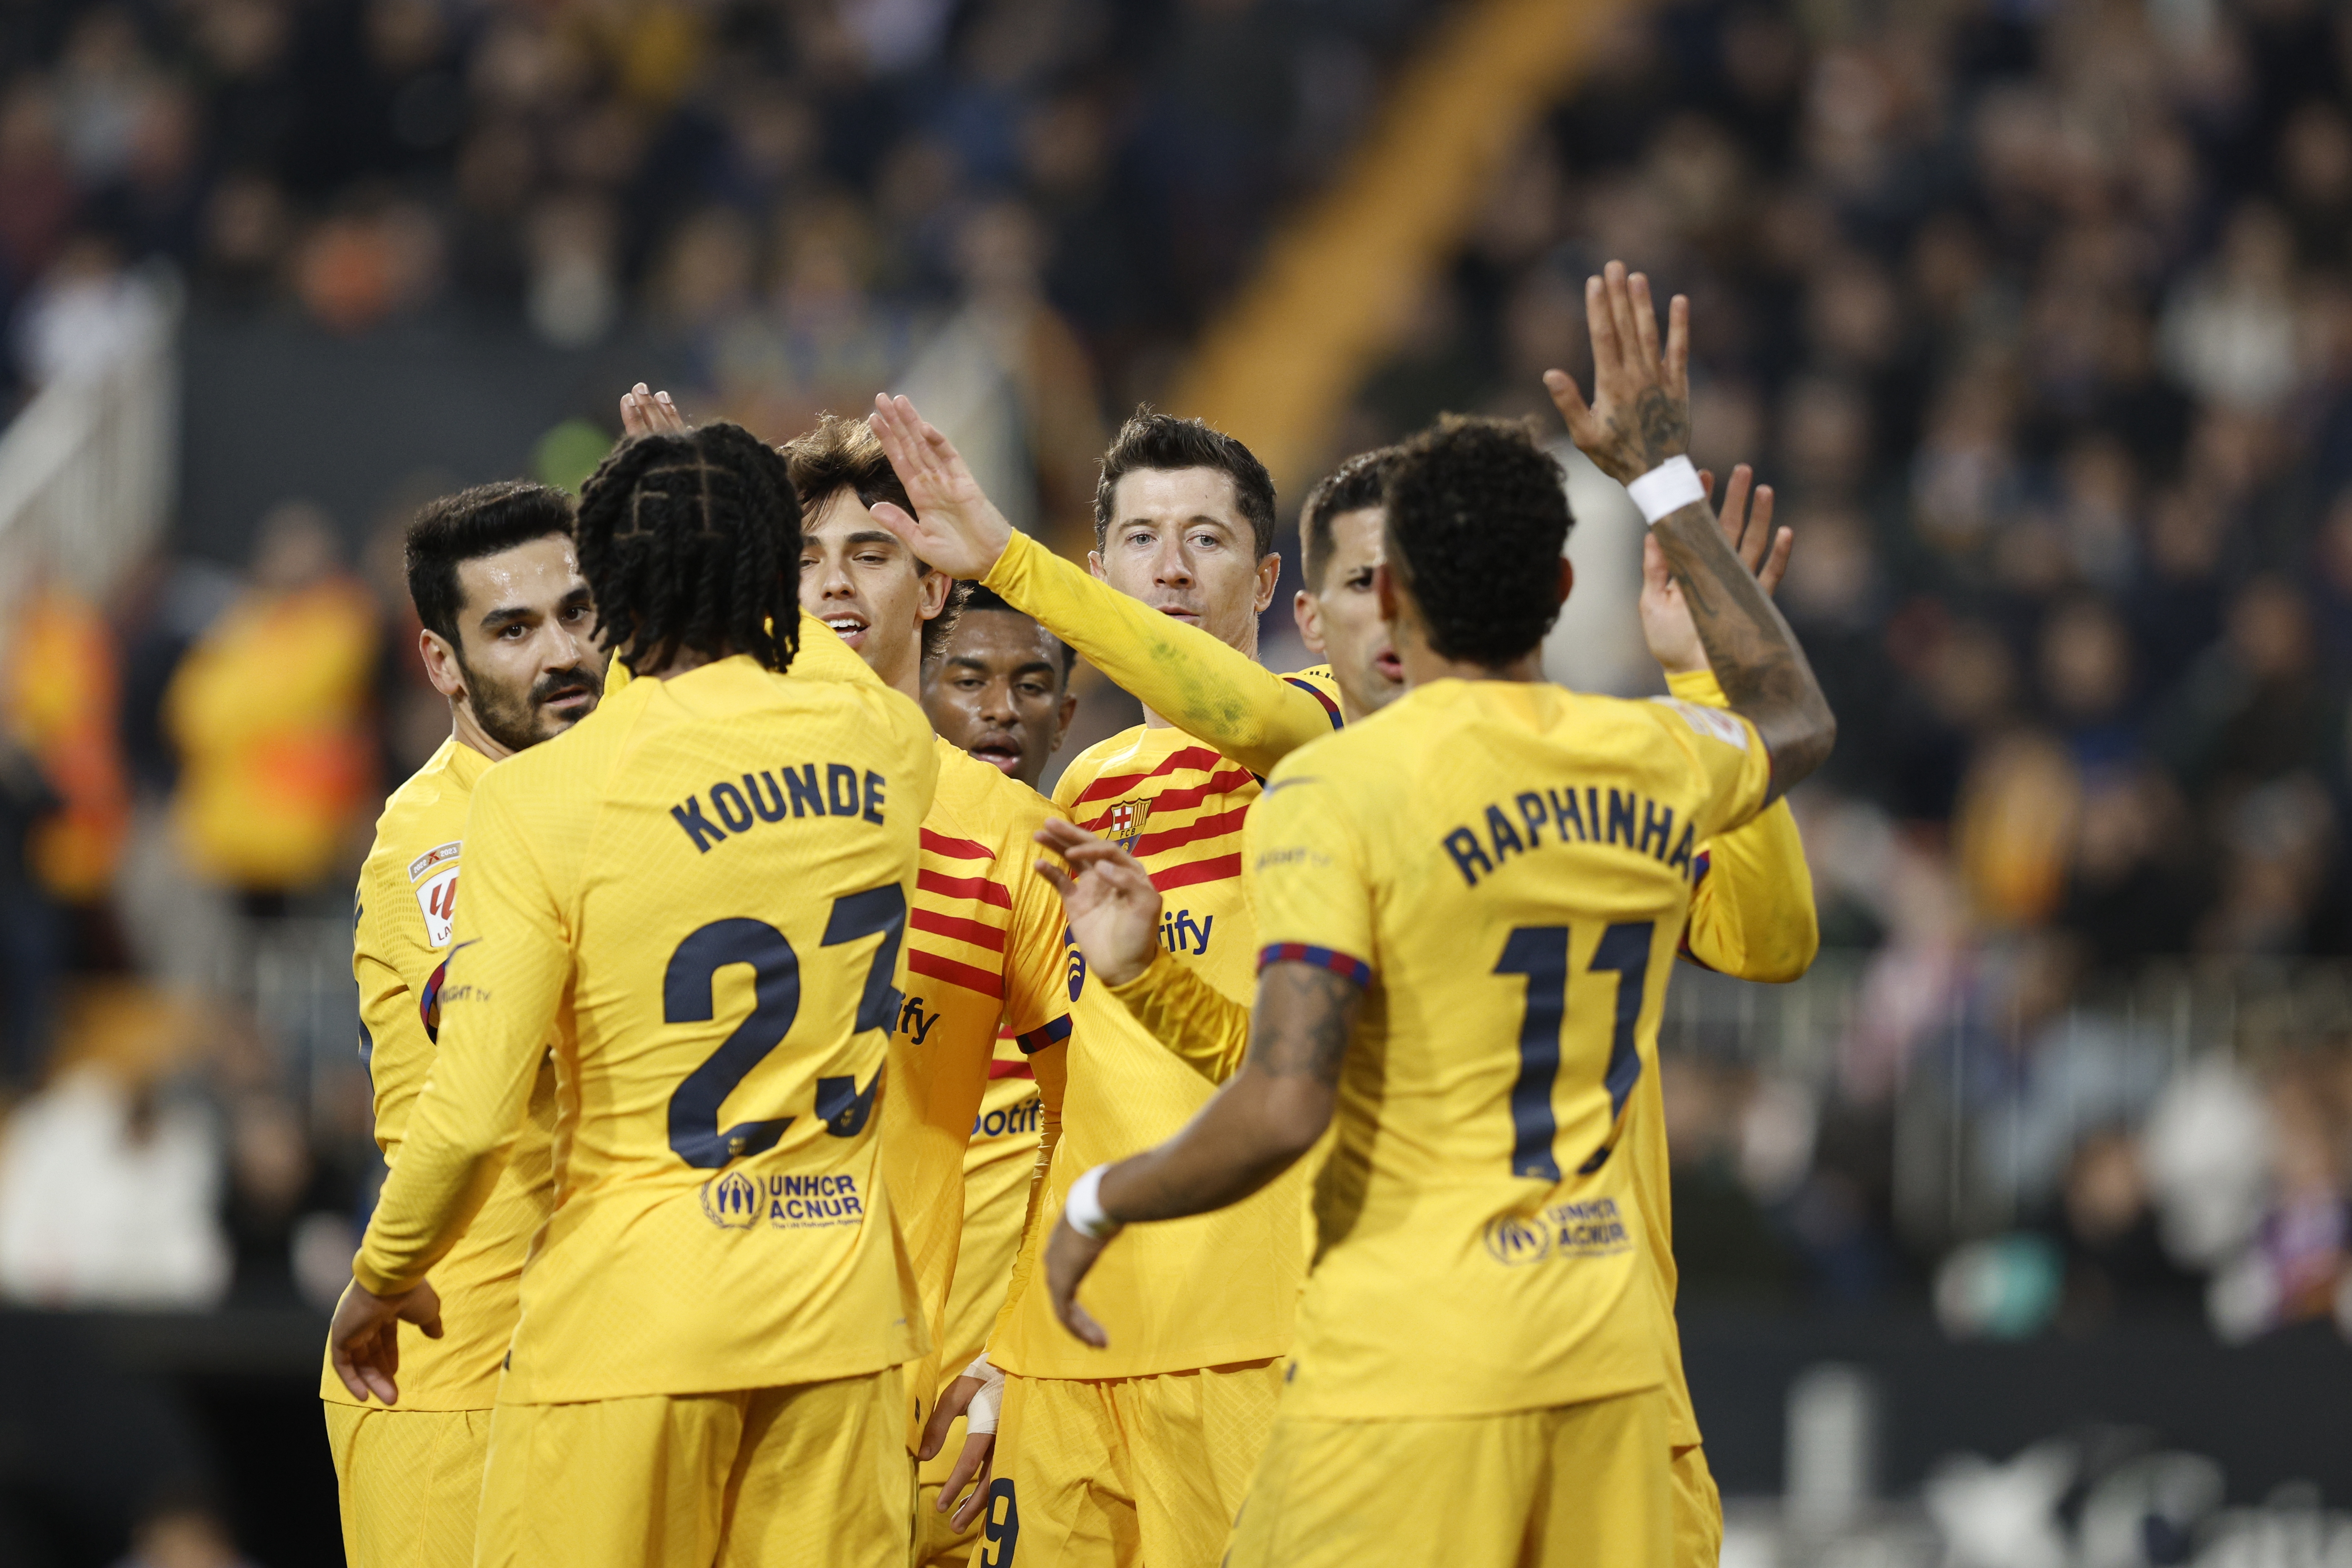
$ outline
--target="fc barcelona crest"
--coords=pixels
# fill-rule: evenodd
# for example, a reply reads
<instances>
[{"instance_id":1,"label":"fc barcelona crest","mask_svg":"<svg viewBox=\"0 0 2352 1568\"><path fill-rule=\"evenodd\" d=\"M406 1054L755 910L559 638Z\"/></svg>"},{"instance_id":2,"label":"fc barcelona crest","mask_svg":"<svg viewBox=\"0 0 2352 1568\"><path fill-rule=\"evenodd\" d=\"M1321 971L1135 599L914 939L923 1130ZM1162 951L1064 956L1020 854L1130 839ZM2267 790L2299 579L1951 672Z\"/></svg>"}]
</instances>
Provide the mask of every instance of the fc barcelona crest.
<instances>
[{"instance_id":1,"label":"fc barcelona crest","mask_svg":"<svg viewBox=\"0 0 2352 1568\"><path fill-rule=\"evenodd\" d=\"M1144 833L1150 805L1149 798L1138 798L1114 804L1108 810L1106 835L1130 854Z\"/></svg>"}]
</instances>

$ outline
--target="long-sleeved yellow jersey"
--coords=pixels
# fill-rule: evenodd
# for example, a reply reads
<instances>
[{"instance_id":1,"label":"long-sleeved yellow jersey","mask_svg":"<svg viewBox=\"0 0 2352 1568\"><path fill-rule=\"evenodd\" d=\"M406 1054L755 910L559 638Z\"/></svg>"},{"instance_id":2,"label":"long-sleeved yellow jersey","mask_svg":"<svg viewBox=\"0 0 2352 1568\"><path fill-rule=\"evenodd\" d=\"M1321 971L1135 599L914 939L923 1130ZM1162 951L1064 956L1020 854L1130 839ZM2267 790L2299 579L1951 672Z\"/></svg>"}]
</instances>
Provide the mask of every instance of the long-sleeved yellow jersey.
<instances>
[{"instance_id":1,"label":"long-sleeved yellow jersey","mask_svg":"<svg viewBox=\"0 0 2352 1568\"><path fill-rule=\"evenodd\" d=\"M514 1142L543 1043L554 1032L558 1107L552 1215L521 1279L521 1310L499 1402L533 1404L733 1390L862 1375L915 1358L928 1349L919 1293L882 1178L876 1098L900 1005L905 927L939 763L922 713L803 616L802 656L781 676L739 655L668 679L632 681L573 730L493 769L477 787L466 834L467 883L443 987L440 1049L353 1271L368 1289L389 1294L424 1279L473 1218Z\"/></svg>"},{"instance_id":2,"label":"long-sleeved yellow jersey","mask_svg":"<svg viewBox=\"0 0 2352 1568\"><path fill-rule=\"evenodd\" d=\"M359 880L353 916L353 971L360 994L360 1042L373 1089L374 1135L389 1163L397 1165L414 1107L435 1061L434 1021L443 963L450 947L466 821L474 786L493 765L491 759L452 738L387 800ZM445 1336L435 1342L408 1323L399 1327L401 1407L419 1410L489 1409L520 1309L519 1279L534 1237L550 1212L554 1094L553 1064L541 1060L509 1159L464 1237L440 1261L432 1276L444 1306ZM356 1403L330 1365L322 1365L320 1393L331 1403Z\"/></svg>"},{"instance_id":3,"label":"long-sleeved yellow jersey","mask_svg":"<svg viewBox=\"0 0 2352 1568\"><path fill-rule=\"evenodd\" d=\"M1339 1087L1336 1142L1316 1182L1317 1249L1285 1391L1285 1410L1327 1419L1470 1415L1579 1403L1665 1383L1674 1334L1641 1173L1622 1145L1654 1111L1634 1090L1655 1073L1655 1043L1670 966L1686 918L1698 845L1759 811L1769 779L1764 744L1739 717L1675 700L1635 703L1518 682L1442 680L1416 689L1370 720L1278 766L1251 817L1244 849L1265 963L1308 963L1348 973L1367 987Z\"/></svg>"}]
</instances>

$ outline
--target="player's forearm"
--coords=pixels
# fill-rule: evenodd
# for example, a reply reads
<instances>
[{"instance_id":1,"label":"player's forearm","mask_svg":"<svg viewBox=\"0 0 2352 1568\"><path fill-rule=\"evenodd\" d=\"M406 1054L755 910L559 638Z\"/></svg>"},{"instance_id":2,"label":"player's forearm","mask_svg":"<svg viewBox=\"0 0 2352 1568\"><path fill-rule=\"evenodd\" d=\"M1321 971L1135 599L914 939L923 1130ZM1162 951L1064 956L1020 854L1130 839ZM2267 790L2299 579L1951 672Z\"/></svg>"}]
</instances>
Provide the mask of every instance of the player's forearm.
<instances>
[{"instance_id":1,"label":"player's forearm","mask_svg":"<svg viewBox=\"0 0 2352 1568\"><path fill-rule=\"evenodd\" d=\"M417 1285L462 1237L502 1172L515 1138L512 1131L483 1147L469 1147L448 1141L427 1124L417 1126L403 1142L353 1264L353 1276L363 1288L379 1296L395 1295ZM429 1089L422 1103L431 1104Z\"/></svg>"},{"instance_id":2,"label":"player's forearm","mask_svg":"<svg viewBox=\"0 0 2352 1568\"><path fill-rule=\"evenodd\" d=\"M1778 611L1725 540L1710 506L1698 500L1659 520L1651 529L1679 586L1714 673L1734 710L1750 721L1762 738L1770 762L1771 781L1767 798L1774 800L1821 765L1834 745L1836 722L1800 646Z\"/></svg>"},{"instance_id":3,"label":"player's forearm","mask_svg":"<svg viewBox=\"0 0 2352 1568\"><path fill-rule=\"evenodd\" d=\"M1251 1054L1244 1068L1172 1140L1106 1172L1097 1195L1108 1216L1120 1224L1182 1217L1227 1206L1261 1190L1314 1146L1330 1122L1339 1075L1364 988L1360 982L1318 965L1279 961L1264 967L1254 1010Z\"/></svg>"},{"instance_id":4,"label":"player's forearm","mask_svg":"<svg viewBox=\"0 0 2352 1568\"><path fill-rule=\"evenodd\" d=\"M560 944L534 942L525 933L508 931L502 943L514 962L495 972L486 963L468 973L465 985L444 990L444 1021L425 1086L412 1109L405 1138L354 1264L354 1276L379 1296L411 1288L458 1241L499 1178L519 1134L542 1058L566 965Z\"/></svg>"},{"instance_id":5,"label":"player's forearm","mask_svg":"<svg viewBox=\"0 0 2352 1568\"><path fill-rule=\"evenodd\" d=\"M517 1140L545 1038L544 1026L528 1038L478 1043L445 1028L443 1046L433 1058L433 1076L415 1101L405 1134L353 1266L354 1278L380 1297L403 1291L419 1283L463 1236L501 1173Z\"/></svg>"},{"instance_id":6,"label":"player's forearm","mask_svg":"<svg viewBox=\"0 0 2352 1568\"><path fill-rule=\"evenodd\" d=\"M1193 969L1161 950L1140 976L1109 989L1142 1026L1170 1051L1212 1083L1224 1084L1240 1068L1248 1049L1251 1022L1249 1010L1207 983Z\"/></svg>"},{"instance_id":7,"label":"player's forearm","mask_svg":"<svg viewBox=\"0 0 2352 1568\"><path fill-rule=\"evenodd\" d=\"M1116 683L1172 724L1262 775L1297 747L1331 731L1330 716L1314 698L1208 633L1150 608L1017 532L983 581L988 586L1061 638Z\"/></svg>"},{"instance_id":8,"label":"player's forearm","mask_svg":"<svg viewBox=\"0 0 2352 1568\"><path fill-rule=\"evenodd\" d=\"M1784 800L1734 831L1718 836L1702 847L1710 868L1693 902L1686 935L1692 955L1712 968L1741 979L1782 984L1804 976L1819 950L1819 925L1813 889L1798 828Z\"/></svg>"},{"instance_id":9,"label":"player's forearm","mask_svg":"<svg viewBox=\"0 0 2352 1568\"><path fill-rule=\"evenodd\" d=\"M1278 1078L1252 1064L1229 1082L1175 1139L1113 1166L1104 1175L1099 1195L1106 1213L1119 1225L1174 1219L1212 1212L1244 1200L1268 1185L1311 1149L1329 1121L1333 1100L1331 1087L1307 1078Z\"/></svg>"},{"instance_id":10,"label":"player's forearm","mask_svg":"<svg viewBox=\"0 0 2352 1568\"><path fill-rule=\"evenodd\" d=\"M1684 938L1690 955L1707 966L1738 978L1764 983L1788 983L1802 976L1818 952L1818 918L1809 868L1794 818L1783 800L1740 827L1707 841L1700 854L1709 869L1694 894ZM1669 688L1675 698L1710 707L1725 707L1725 697L1711 672L1701 670L1669 676Z\"/></svg>"}]
</instances>

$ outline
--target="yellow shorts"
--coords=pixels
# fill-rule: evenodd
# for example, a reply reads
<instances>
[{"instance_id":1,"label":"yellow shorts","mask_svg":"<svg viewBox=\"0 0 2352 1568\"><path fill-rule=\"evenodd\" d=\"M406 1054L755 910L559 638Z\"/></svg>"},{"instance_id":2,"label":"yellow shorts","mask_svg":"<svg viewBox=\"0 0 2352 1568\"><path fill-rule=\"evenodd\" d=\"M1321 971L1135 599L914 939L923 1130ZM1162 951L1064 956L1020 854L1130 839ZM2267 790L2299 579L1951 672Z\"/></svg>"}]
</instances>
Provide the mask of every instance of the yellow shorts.
<instances>
[{"instance_id":1,"label":"yellow shorts","mask_svg":"<svg viewBox=\"0 0 2352 1568\"><path fill-rule=\"evenodd\" d=\"M1670 1568L1674 1552L1671 1468L1664 1391L1651 1391L1578 1405L1475 1417L1372 1421L1280 1418L1235 1527L1228 1562L1232 1568L1352 1568L1367 1563L1421 1568Z\"/></svg>"},{"instance_id":2,"label":"yellow shorts","mask_svg":"<svg viewBox=\"0 0 2352 1568\"><path fill-rule=\"evenodd\" d=\"M1673 1560L1675 1568L1718 1568L1722 1547L1723 1523L1720 1496L1701 1447L1695 1446L1673 1451L1671 1479L1673 1500Z\"/></svg>"},{"instance_id":3,"label":"yellow shorts","mask_svg":"<svg viewBox=\"0 0 2352 1568\"><path fill-rule=\"evenodd\" d=\"M1096 1568L1149 1563L1151 1568L1214 1568L1274 1421L1284 1363L1267 1361L1155 1376L1095 1381L1008 1377L996 1453L996 1478L974 1564L1008 1564L1018 1539L1018 1568Z\"/></svg>"},{"instance_id":4,"label":"yellow shorts","mask_svg":"<svg viewBox=\"0 0 2352 1568\"><path fill-rule=\"evenodd\" d=\"M337 1484L342 1532L349 1568L470 1568L492 1415L490 1411L419 1411L322 1402Z\"/></svg>"},{"instance_id":5,"label":"yellow shorts","mask_svg":"<svg viewBox=\"0 0 2352 1568\"><path fill-rule=\"evenodd\" d=\"M481 1504L477 1563L483 1568L748 1568L754 1564L819 1563L853 1568L906 1568L914 1474L905 1446L901 1373L895 1368L865 1377L730 1394L631 1398L564 1405L500 1405L495 1412Z\"/></svg>"}]
</instances>

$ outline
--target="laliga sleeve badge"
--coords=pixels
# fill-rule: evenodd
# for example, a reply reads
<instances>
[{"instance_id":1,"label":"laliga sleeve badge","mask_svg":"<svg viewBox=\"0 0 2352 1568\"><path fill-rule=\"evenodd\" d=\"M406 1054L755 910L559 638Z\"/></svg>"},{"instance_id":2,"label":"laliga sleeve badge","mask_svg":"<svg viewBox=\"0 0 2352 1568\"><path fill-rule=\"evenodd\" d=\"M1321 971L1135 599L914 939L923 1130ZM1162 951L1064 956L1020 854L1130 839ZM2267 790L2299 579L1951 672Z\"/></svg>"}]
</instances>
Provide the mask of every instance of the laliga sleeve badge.
<instances>
[{"instance_id":1,"label":"laliga sleeve badge","mask_svg":"<svg viewBox=\"0 0 2352 1568\"><path fill-rule=\"evenodd\" d=\"M430 948L446 947L451 939L458 862L463 842L451 841L434 847L411 862L408 870L425 921Z\"/></svg>"},{"instance_id":2,"label":"laliga sleeve badge","mask_svg":"<svg viewBox=\"0 0 2352 1568\"><path fill-rule=\"evenodd\" d=\"M453 860L415 887L415 890L424 917L429 946L436 949L447 945L452 939L455 901L459 866Z\"/></svg>"}]
</instances>

